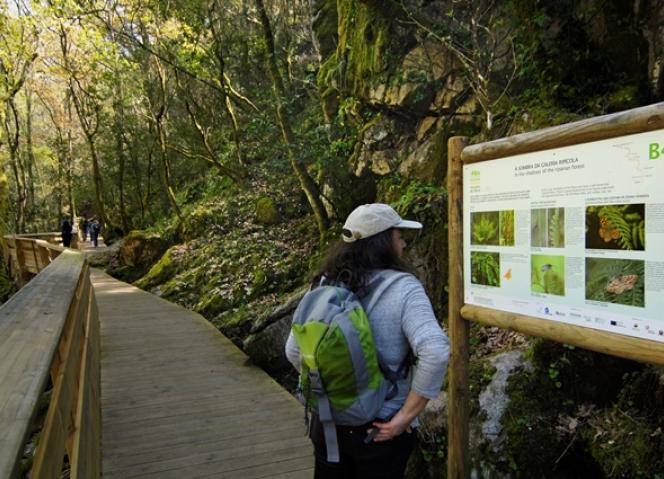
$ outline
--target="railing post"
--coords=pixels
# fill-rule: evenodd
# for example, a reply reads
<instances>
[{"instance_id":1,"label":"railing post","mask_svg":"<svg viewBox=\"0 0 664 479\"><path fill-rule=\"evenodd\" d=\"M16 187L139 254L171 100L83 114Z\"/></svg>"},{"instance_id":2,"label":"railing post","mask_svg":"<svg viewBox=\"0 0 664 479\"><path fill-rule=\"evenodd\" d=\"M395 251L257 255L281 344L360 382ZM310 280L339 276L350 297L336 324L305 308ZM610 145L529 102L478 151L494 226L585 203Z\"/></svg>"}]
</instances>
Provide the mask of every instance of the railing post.
<instances>
[{"instance_id":1,"label":"railing post","mask_svg":"<svg viewBox=\"0 0 664 479\"><path fill-rule=\"evenodd\" d=\"M469 361L469 324L459 314L464 301L463 280L463 196L461 151L469 144L468 137L451 137L448 141L448 246L449 250L448 305L449 316L448 321L448 328L452 350L451 354L449 372L448 411L448 454L447 475L448 479L465 479L469 477L468 445L469 441L468 423L469 419L468 393Z\"/></svg>"}]
</instances>

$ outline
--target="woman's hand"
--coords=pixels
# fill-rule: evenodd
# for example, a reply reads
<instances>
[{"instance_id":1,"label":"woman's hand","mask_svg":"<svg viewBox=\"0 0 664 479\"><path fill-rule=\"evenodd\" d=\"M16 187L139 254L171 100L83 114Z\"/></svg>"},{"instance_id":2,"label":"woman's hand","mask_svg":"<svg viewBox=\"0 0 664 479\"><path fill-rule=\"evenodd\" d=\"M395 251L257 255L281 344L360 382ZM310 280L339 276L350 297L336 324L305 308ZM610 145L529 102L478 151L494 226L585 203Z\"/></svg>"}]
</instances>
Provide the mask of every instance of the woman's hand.
<instances>
[{"instance_id":1,"label":"woman's hand","mask_svg":"<svg viewBox=\"0 0 664 479\"><path fill-rule=\"evenodd\" d=\"M404 431L411 432L410 423L404 420L405 418L401 417L397 414L393 419L386 423L376 422L373 423L374 427L378 429L378 431L374 436L373 440L377 442L390 440L395 438L404 432Z\"/></svg>"},{"instance_id":2,"label":"woman's hand","mask_svg":"<svg viewBox=\"0 0 664 479\"><path fill-rule=\"evenodd\" d=\"M413 421L425 407L429 400L423 397L411 390L408 395L404 404L389 422L382 423L378 422L372 423L377 430L373 440L377 442L390 440L395 438L405 431L411 432L410 425ZM368 430L369 433L373 430Z\"/></svg>"}]
</instances>

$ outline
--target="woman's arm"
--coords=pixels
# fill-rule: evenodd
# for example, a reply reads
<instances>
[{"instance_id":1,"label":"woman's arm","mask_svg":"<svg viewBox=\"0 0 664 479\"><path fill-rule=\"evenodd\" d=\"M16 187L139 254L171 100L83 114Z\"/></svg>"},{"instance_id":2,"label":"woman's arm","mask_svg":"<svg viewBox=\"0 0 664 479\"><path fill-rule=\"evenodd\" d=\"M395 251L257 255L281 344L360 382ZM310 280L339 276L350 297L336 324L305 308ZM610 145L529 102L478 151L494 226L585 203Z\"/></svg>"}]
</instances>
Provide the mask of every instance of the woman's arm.
<instances>
[{"instance_id":1,"label":"woman's arm","mask_svg":"<svg viewBox=\"0 0 664 479\"><path fill-rule=\"evenodd\" d=\"M375 422L372 424L380 431L373 437L375 442L391 440L406 431L410 432L410 425L415 418L420 414L427 404L429 399L422 396L411 390L408 395L405 402L401 408L390 421L385 423Z\"/></svg>"},{"instance_id":2,"label":"woman's arm","mask_svg":"<svg viewBox=\"0 0 664 479\"><path fill-rule=\"evenodd\" d=\"M285 347L285 352L286 356L289 361L298 372L300 371L300 351L296 341L291 331L288 337Z\"/></svg>"}]
</instances>

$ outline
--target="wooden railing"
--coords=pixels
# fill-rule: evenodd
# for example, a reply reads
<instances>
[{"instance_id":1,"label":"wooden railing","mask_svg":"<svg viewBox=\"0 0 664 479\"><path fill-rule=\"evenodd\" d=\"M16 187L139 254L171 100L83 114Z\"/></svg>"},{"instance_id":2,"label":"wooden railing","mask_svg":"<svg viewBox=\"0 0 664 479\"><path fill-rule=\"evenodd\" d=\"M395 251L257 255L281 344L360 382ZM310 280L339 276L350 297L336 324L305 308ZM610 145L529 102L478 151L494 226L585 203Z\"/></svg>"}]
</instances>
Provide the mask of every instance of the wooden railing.
<instances>
[{"instance_id":1,"label":"wooden railing","mask_svg":"<svg viewBox=\"0 0 664 479\"><path fill-rule=\"evenodd\" d=\"M60 477L66 455L70 465L70 478L100 478L100 441L101 433L100 396L100 349L98 315L87 263L81 253L37 239L6 237L5 260L25 282L31 275L37 274L0 308L0 478L12 478L16 474L38 410L39 404L50 378L52 386L48 408L32 464L31 478Z\"/></svg>"},{"instance_id":2,"label":"wooden railing","mask_svg":"<svg viewBox=\"0 0 664 479\"><path fill-rule=\"evenodd\" d=\"M61 247L57 247L62 241L60 232L51 232L45 233L14 235L8 235L4 237L6 251L4 251L5 258L10 258L7 262L12 276L21 288L25 283L49 264L64 249ZM75 235L73 235L71 247L78 248L78 242Z\"/></svg>"}]
</instances>

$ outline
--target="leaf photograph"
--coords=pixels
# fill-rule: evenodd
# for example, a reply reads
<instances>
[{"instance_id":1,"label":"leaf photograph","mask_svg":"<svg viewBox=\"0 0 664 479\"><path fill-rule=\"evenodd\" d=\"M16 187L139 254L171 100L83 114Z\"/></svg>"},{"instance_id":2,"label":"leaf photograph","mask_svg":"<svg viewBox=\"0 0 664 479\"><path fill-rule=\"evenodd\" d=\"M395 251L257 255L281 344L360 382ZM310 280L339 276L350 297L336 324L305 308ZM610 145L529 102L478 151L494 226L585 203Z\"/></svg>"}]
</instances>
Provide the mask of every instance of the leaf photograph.
<instances>
[{"instance_id":1,"label":"leaf photograph","mask_svg":"<svg viewBox=\"0 0 664 479\"><path fill-rule=\"evenodd\" d=\"M531 246L536 247L540 247L561 248L565 246L565 213L564 208L550 208L546 209L535 209L531 210Z\"/></svg>"},{"instance_id":2,"label":"leaf photograph","mask_svg":"<svg viewBox=\"0 0 664 479\"><path fill-rule=\"evenodd\" d=\"M499 246L515 246L515 238L514 234L515 228L515 219L514 210L504 210L499 212L500 231L499 242Z\"/></svg>"},{"instance_id":3,"label":"leaf photograph","mask_svg":"<svg viewBox=\"0 0 664 479\"><path fill-rule=\"evenodd\" d=\"M531 255L531 291L535 293L541 293L561 296L565 296L565 257L554 255Z\"/></svg>"},{"instance_id":4,"label":"leaf photograph","mask_svg":"<svg viewBox=\"0 0 664 479\"><path fill-rule=\"evenodd\" d=\"M598 258L586 258L586 288L585 295L587 300L590 300L645 308L645 262L640 260Z\"/></svg>"},{"instance_id":5,"label":"leaf photograph","mask_svg":"<svg viewBox=\"0 0 664 479\"><path fill-rule=\"evenodd\" d=\"M586 235L586 249L634 250L645 251L645 204L639 204L627 204L592 206L586 207L585 223Z\"/></svg>"},{"instance_id":6,"label":"leaf photograph","mask_svg":"<svg viewBox=\"0 0 664 479\"><path fill-rule=\"evenodd\" d=\"M498 211L493 211L491 212L483 212L471 213L471 244L478 245L499 245L499 228L500 220Z\"/></svg>"},{"instance_id":7,"label":"leaf photograph","mask_svg":"<svg viewBox=\"0 0 664 479\"><path fill-rule=\"evenodd\" d=\"M471 252L471 283L488 286L500 287L500 253L484 252Z\"/></svg>"}]
</instances>

